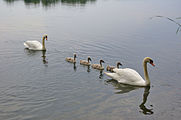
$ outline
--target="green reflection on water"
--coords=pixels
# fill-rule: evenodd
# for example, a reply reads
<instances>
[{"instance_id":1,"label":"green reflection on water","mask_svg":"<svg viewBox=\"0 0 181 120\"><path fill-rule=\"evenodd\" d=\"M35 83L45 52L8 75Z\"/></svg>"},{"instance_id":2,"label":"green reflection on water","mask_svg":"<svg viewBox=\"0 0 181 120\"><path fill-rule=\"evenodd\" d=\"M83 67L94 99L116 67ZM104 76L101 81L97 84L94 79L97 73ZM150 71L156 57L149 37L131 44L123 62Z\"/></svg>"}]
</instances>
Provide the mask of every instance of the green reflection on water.
<instances>
[{"instance_id":1,"label":"green reflection on water","mask_svg":"<svg viewBox=\"0 0 181 120\"><path fill-rule=\"evenodd\" d=\"M27 5L36 5L41 3L43 6L49 6L54 5L61 2L61 3L69 5L69 4L72 5L77 5L78 4L83 5L87 3L88 2L94 2L97 0L21 0ZM13 3L17 1L21 1L19 0L3 0L8 3Z\"/></svg>"},{"instance_id":2,"label":"green reflection on water","mask_svg":"<svg viewBox=\"0 0 181 120\"><path fill-rule=\"evenodd\" d=\"M88 2L93 2L97 0L61 0L62 3L73 4L86 4Z\"/></svg>"}]
</instances>

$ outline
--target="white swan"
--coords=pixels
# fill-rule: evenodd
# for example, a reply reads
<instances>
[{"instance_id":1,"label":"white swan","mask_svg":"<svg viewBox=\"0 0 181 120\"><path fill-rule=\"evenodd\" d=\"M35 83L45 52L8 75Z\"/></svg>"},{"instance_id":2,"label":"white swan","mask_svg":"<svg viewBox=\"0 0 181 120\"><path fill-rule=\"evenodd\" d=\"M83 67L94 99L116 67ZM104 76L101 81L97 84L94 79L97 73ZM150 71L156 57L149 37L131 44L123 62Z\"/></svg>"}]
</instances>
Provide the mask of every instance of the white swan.
<instances>
[{"instance_id":1,"label":"white swan","mask_svg":"<svg viewBox=\"0 0 181 120\"><path fill-rule=\"evenodd\" d=\"M134 70L129 68L121 69L116 68L112 70L116 73L109 73L105 72L105 74L113 79L117 80L120 83L132 85L139 86L150 86L150 82L147 70L147 62L149 62L152 66L156 66L153 64L153 60L149 57L145 57L143 61L144 73L145 81L139 74L139 73Z\"/></svg>"},{"instance_id":2,"label":"white swan","mask_svg":"<svg viewBox=\"0 0 181 120\"><path fill-rule=\"evenodd\" d=\"M45 38L47 41L47 34L43 35L42 41L42 45L39 41L28 41L24 42L24 46L30 50L46 50L45 45Z\"/></svg>"}]
</instances>

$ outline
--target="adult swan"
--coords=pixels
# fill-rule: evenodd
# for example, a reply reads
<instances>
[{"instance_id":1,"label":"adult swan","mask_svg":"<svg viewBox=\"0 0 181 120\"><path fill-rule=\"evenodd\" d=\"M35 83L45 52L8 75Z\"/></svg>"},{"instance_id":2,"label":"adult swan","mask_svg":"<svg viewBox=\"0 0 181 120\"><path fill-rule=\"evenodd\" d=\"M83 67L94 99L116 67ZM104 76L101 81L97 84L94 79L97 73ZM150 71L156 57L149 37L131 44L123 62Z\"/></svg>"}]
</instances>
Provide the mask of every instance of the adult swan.
<instances>
[{"instance_id":1,"label":"adult swan","mask_svg":"<svg viewBox=\"0 0 181 120\"><path fill-rule=\"evenodd\" d=\"M149 63L153 66L155 66L152 59L149 57L145 57L143 61L144 74L145 80L139 75L139 73L134 70L129 68L121 69L116 68L112 70L116 73L109 73L105 72L105 74L113 79L117 80L120 83L132 85L137 86L150 86L150 82L147 70L147 63Z\"/></svg>"},{"instance_id":2,"label":"adult swan","mask_svg":"<svg viewBox=\"0 0 181 120\"><path fill-rule=\"evenodd\" d=\"M24 42L24 45L27 49L32 50L44 50L45 51L46 50L45 45L45 38L47 41L47 34L46 34L44 35L43 36L42 40L42 44L38 41L28 41Z\"/></svg>"}]
</instances>

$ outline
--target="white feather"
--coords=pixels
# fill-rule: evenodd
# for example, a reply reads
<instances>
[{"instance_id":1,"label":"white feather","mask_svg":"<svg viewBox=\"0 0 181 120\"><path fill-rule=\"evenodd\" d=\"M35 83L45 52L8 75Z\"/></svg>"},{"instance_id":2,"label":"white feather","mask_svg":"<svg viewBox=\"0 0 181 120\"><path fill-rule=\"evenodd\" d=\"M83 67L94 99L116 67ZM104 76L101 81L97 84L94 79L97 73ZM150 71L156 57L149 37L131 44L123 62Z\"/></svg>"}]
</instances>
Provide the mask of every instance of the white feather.
<instances>
[{"instance_id":1,"label":"white feather","mask_svg":"<svg viewBox=\"0 0 181 120\"><path fill-rule=\"evenodd\" d=\"M139 86L149 86L150 84L150 82L147 70L147 63L149 63L153 66L156 66L153 64L153 60L149 57L145 57L143 61L144 74L145 80L139 75L139 73L134 70L129 68L121 69L116 68L112 70L116 73L109 73L105 72L105 74L113 79L117 80L120 83L132 85Z\"/></svg>"},{"instance_id":2,"label":"white feather","mask_svg":"<svg viewBox=\"0 0 181 120\"><path fill-rule=\"evenodd\" d=\"M109 73L105 72L105 74L113 79L117 80L119 83L127 84L132 85L141 86L145 86L145 81L139 74L139 73L132 69L128 68L120 69L116 68L112 70L116 73Z\"/></svg>"},{"instance_id":3,"label":"white feather","mask_svg":"<svg viewBox=\"0 0 181 120\"><path fill-rule=\"evenodd\" d=\"M26 41L25 43L24 41L24 46L29 49L32 50L42 50L43 48L42 44L38 41Z\"/></svg>"},{"instance_id":4,"label":"white feather","mask_svg":"<svg viewBox=\"0 0 181 120\"><path fill-rule=\"evenodd\" d=\"M39 41L33 40L35 41L28 41L24 42L24 46L28 49L33 50L46 50L45 45L45 38L47 41L47 34L44 34L42 40L42 45Z\"/></svg>"}]
</instances>

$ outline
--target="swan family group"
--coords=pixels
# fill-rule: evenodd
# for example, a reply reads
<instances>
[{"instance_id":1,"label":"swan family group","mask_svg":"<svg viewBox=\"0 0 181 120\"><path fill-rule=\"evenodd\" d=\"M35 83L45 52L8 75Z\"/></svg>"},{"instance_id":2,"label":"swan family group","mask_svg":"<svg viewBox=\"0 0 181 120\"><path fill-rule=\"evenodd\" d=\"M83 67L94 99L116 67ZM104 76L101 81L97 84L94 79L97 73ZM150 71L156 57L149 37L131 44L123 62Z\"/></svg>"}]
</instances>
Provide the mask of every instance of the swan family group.
<instances>
[{"instance_id":1,"label":"swan family group","mask_svg":"<svg viewBox=\"0 0 181 120\"><path fill-rule=\"evenodd\" d=\"M131 85L138 86L150 86L150 80L148 74L147 67L147 63L149 63L153 66L155 66L152 59L149 57L145 57L143 61L144 75L145 79L142 78L139 74L139 73L132 69L128 68L124 68L124 69L118 67L123 65L119 62L117 62L117 67L111 66L108 65L106 68L108 72L104 72L105 74L113 79L118 81L119 83ZM28 41L24 42L24 45L27 49L32 50L46 50L45 45L45 40L47 40L47 34L46 34L44 35L43 36L42 43L41 43L38 41ZM95 69L102 70L104 70L104 67L102 65L103 62L104 63L103 59L102 61L101 59L99 64L92 64L90 63L91 59L92 58L88 57L87 60L80 60L80 64L83 65L90 66ZM76 56L75 52L73 57L68 57L64 59L68 62L75 63L76 63Z\"/></svg>"}]
</instances>

